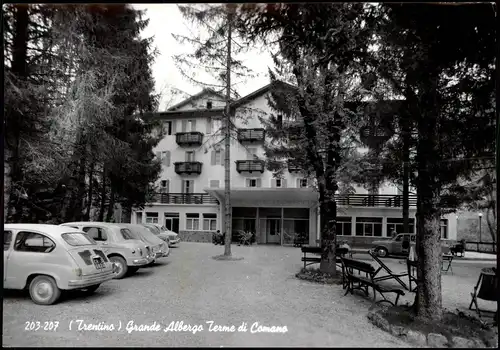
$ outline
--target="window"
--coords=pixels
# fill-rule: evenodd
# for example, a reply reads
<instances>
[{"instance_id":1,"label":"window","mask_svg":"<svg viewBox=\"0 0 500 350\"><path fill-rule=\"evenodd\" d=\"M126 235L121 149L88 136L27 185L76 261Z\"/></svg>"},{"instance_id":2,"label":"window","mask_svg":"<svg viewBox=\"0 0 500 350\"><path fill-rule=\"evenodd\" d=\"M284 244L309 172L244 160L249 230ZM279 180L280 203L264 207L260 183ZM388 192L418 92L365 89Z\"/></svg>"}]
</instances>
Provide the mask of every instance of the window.
<instances>
[{"instance_id":1,"label":"window","mask_svg":"<svg viewBox=\"0 0 500 350\"><path fill-rule=\"evenodd\" d=\"M195 131L195 121L193 120L187 120L187 127L186 131L190 132Z\"/></svg>"},{"instance_id":2,"label":"window","mask_svg":"<svg viewBox=\"0 0 500 350\"><path fill-rule=\"evenodd\" d=\"M67 243L72 246L74 246L95 245L96 243L92 238L87 235L89 234L81 233L65 233L60 236L64 239L64 241Z\"/></svg>"},{"instance_id":3,"label":"window","mask_svg":"<svg viewBox=\"0 0 500 350\"><path fill-rule=\"evenodd\" d=\"M287 184L286 179L278 178L276 179L271 179L271 187L274 188L286 188L287 186Z\"/></svg>"},{"instance_id":4,"label":"window","mask_svg":"<svg viewBox=\"0 0 500 350\"><path fill-rule=\"evenodd\" d=\"M12 239L12 232L10 231L4 231L4 251L8 250L10 246Z\"/></svg>"},{"instance_id":5,"label":"window","mask_svg":"<svg viewBox=\"0 0 500 350\"><path fill-rule=\"evenodd\" d=\"M182 193L193 193L194 189L194 184L193 180L183 180L182 191Z\"/></svg>"},{"instance_id":6,"label":"window","mask_svg":"<svg viewBox=\"0 0 500 350\"><path fill-rule=\"evenodd\" d=\"M350 236L352 232L352 221L351 217L337 217L336 228L336 234L339 235Z\"/></svg>"},{"instance_id":7,"label":"window","mask_svg":"<svg viewBox=\"0 0 500 350\"><path fill-rule=\"evenodd\" d=\"M415 231L414 232L415 219L413 218L409 218L409 232L404 232L403 223L403 219L401 218L387 218L387 223L386 230L387 228L387 233L386 233L388 237L392 237L396 234L401 233L414 233Z\"/></svg>"},{"instance_id":8,"label":"window","mask_svg":"<svg viewBox=\"0 0 500 350\"><path fill-rule=\"evenodd\" d=\"M382 218L370 217L356 217L356 236L371 236L382 237Z\"/></svg>"},{"instance_id":9,"label":"window","mask_svg":"<svg viewBox=\"0 0 500 350\"><path fill-rule=\"evenodd\" d=\"M221 165L222 163L222 152L221 150L217 150L213 152L215 152L215 165Z\"/></svg>"},{"instance_id":10,"label":"window","mask_svg":"<svg viewBox=\"0 0 500 350\"><path fill-rule=\"evenodd\" d=\"M162 151L160 157L161 160L163 165L168 166L170 166L170 151Z\"/></svg>"},{"instance_id":11,"label":"window","mask_svg":"<svg viewBox=\"0 0 500 350\"><path fill-rule=\"evenodd\" d=\"M169 191L169 180L162 180L160 184L160 192L163 193L168 193Z\"/></svg>"},{"instance_id":12,"label":"window","mask_svg":"<svg viewBox=\"0 0 500 350\"><path fill-rule=\"evenodd\" d=\"M220 180L210 180L210 182L209 187L212 188L219 188L220 186Z\"/></svg>"},{"instance_id":13,"label":"window","mask_svg":"<svg viewBox=\"0 0 500 350\"><path fill-rule=\"evenodd\" d=\"M165 224L165 228L176 233L179 232L179 213L168 213L168 212L164 214Z\"/></svg>"},{"instance_id":14,"label":"window","mask_svg":"<svg viewBox=\"0 0 500 350\"><path fill-rule=\"evenodd\" d=\"M136 212L136 223L140 224L141 223L143 222L143 213L141 212Z\"/></svg>"},{"instance_id":15,"label":"window","mask_svg":"<svg viewBox=\"0 0 500 350\"><path fill-rule=\"evenodd\" d=\"M252 179L248 178L250 179L246 179L246 183L247 187L259 187L258 184L258 180L261 180L259 179Z\"/></svg>"},{"instance_id":16,"label":"window","mask_svg":"<svg viewBox=\"0 0 500 350\"><path fill-rule=\"evenodd\" d=\"M173 130L172 127L172 121L168 121L164 122L164 128L166 135L172 135Z\"/></svg>"},{"instance_id":17,"label":"window","mask_svg":"<svg viewBox=\"0 0 500 350\"><path fill-rule=\"evenodd\" d=\"M308 184L307 178L301 178L297 179L298 188L307 188Z\"/></svg>"},{"instance_id":18,"label":"window","mask_svg":"<svg viewBox=\"0 0 500 350\"><path fill-rule=\"evenodd\" d=\"M215 133L220 133L222 128L222 119L213 118L210 122L210 127L211 133L217 134Z\"/></svg>"},{"instance_id":19,"label":"window","mask_svg":"<svg viewBox=\"0 0 500 350\"><path fill-rule=\"evenodd\" d=\"M105 229L93 227L84 227L83 230L85 232L94 240L97 241L107 241L107 236L104 230Z\"/></svg>"},{"instance_id":20,"label":"window","mask_svg":"<svg viewBox=\"0 0 500 350\"><path fill-rule=\"evenodd\" d=\"M120 229L120 232L124 240L132 240L137 239L135 240L140 240L140 238L138 236L128 229Z\"/></svg>"},{"instance_id":21,"label":"window","mask_svg":"<svg viewBox=\"0 0 500 350\"><path fill-rule=\"evenodd\" d=\"M199 214L197 213L187 213L186 216L186 229L189 230L199 230Z\"/></svg>"},{"instance_id":22,"label":"window","mask_svg":"<svg viewBox=\"0 0 500 350\"><path fill-rule=\"evenodd\" d=\"M448 239L448 220L446 219L441 219L440 223L441 235L441 239Z\"/></svg>"},{"instance_id":23,"label":"window","mask_svg":"<svg viewBox=\"0 0 500 350\"><path fill-rule=\"evenodd\" d=\"M212 100L211 102L210 100L206 102L206 108L208 109L212 109Z\"/></svg>"},{"instance_id":24,"label":"window","mask_svg":"<svg viewBox=\"0 0 500 350\"><path fill-rule=\"evenodd\" d=\"M37 233L29 232L19 232L17 235L14 247L16 251L30 252L47 253L52 252L55 248L55 243L49 238L43 235Z\"/></svg>"},{"instance_id":25,"label":"window","mask_svg":"<svg viewBox=\"0 0 500 350\"><path fill-rule=\"evenodd\" d=\"M146 212L146 223L152 223L157 224L158 222L158 213L156 212Z\"/></svg>"},{"instance_id":26,"label":"window","mask_svg":"<svg viewBox=\"0 0 500 350\"><path fill-rule=\"evenodd\" d=\"M216 230L217 216L215 213L206 213L208 214L203 214L203 230L214 231Z\"/></svg>"},{"instance_id":27,"label":"window","mask_svg":"<svg viewBox=\"0 0 500 350\"><path fill-rule=\"evenodd\" d=\"M278 188L282 187L282 179L275 179L276 183L276 187Z\"/></svg>"},{"instance_id":28,"label":"window","mask_svg":"<svg viewBox=\"0 0 500 350\"><path fill-rule=\"evenodd\" d=\"M195 152L193 151L187 151L185 155L186 162L194 162L195 160Z\"/></svg>"}]
</instances>

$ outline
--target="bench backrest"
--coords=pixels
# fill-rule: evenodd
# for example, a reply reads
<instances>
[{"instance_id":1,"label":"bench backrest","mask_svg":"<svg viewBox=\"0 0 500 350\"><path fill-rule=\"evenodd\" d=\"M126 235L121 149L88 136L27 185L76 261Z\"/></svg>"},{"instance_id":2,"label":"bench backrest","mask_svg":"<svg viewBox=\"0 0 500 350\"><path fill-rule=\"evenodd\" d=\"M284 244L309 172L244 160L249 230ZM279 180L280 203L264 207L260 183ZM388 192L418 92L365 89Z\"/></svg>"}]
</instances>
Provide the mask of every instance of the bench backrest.
<instances>
[{"instance_id":1,"label":"bench backrest","mask_svg":"<svg viewBox=\"0 0 500 350\"><path fill-rule=\"evenodd\" d=\"M375 268L370 264L365 262L347 258L342 258L342 261L346 269L354 269L363 272L371 274L375 274Z\"/></svg>"}]
</instances>

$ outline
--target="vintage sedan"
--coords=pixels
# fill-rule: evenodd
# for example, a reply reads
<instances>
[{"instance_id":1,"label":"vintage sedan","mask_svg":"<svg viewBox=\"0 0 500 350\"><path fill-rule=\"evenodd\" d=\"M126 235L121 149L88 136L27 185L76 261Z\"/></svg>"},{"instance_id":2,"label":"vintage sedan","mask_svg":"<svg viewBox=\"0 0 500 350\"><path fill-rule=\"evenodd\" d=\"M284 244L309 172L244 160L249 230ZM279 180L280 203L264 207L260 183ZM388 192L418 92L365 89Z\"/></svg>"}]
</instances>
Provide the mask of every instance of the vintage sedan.
<instances>
[{"instance_id":1,"label":"vintage sedan","mask_svg":"<svg viewBox=\"0 0 500 350\"><path fill-rule=\"evenodd\" d=\"M165 242L152 233L147 228L142 225L136 224L125 224L116 224L124 228L128 229L134 233L135 235L140 236L143 241L147 244L151 246L152 252L155 260L164 257L168 257L170 253L169 245Z\"/></svg>"},{"instance_id":2,"label":"vintage sedan","mask_svg":"<svg viewBox=\"0 0 500 350\"><path fill-rule=\"evenodd\" d=\"M79 289L92 294L101 284L114 278L115 266L105 255L93 239L79 229L54 225L34 224L4 224L4 289L21 289L27 288L34 303L45 305L52 305L59 299L62 290L72 290Z\"/></svg>"},{"instance_id":3,"label":"vintage sedan","mask_svg":"<svg viewBox=\"0 0 500 350\"><path fill-rule=\"evenodd\" d=\"M388 240L376 240L372 242L372 250L377 253L377 255L381 257L385 257L389 255L393 255L395 256L399 255L408 256L410 252L410 247L415 244L416 240L416 235L412 233L403 233L398 235ZM441 243L442 253L448 253L449 249L448 242L442 239Z\"/></svg>"},{"instance_id":4,"label":"vintage sedan","mask_svg":"<svg viewBox=\"0 0 500 350\"><path fill-rule=\"evenodd\" d=\"M149 265L154 259L153 254L149 245L144 243L142 239L129 230L122 227L117 224L101 222L71 222L62 224L63 226L76 228L85 232L101 246L107 257L117 265L117 269L115 279L121 279L127 274L133 274L141 267Z\"/></svg>"},{"instance_id":5,"label":"vintage sedan","mask_svg":"<svg viewBox=\"0 0 500 350\"><path fill-rule=\"evenodd\" d=\"M167 229L163 226L156 224L142 224L146 227L153 233L163 240L169 243L169 247L170 246L178 245L180 243L180 239L178 234L172 231Z\"/></svg>"}]
</instances>

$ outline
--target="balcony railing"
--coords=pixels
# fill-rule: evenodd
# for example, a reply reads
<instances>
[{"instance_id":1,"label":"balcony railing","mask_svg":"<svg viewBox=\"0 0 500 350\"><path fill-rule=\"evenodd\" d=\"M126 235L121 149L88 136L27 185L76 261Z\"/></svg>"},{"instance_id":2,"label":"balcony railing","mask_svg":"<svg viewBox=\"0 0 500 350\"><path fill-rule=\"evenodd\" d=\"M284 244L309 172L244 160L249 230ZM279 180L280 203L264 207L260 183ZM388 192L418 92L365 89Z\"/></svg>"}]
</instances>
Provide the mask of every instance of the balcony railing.
<instances>
[{"instance_id":1,"label":"balcony railing","mask_svg":"<svg viewBox=\"0 0 500 350\"><path fill-rule=\"evenodd\" d=\"M353 206L376 207L403 207L403 195L377 195L355 194L351 195L338 195L335 197L337 205L346 206ZM416 207L417 201L417 195L409 195L409 203L410 207Z\"/></svg>"},{"instance_id":2,"label":"balcony railing","mask_svg":"<svg viewBox=\"0 0 500 350\"><path fill-rule=\"evenodd\" d=\"M265 129L261 128L255 128L251 129L239 129L238 132L238 141L241 142L257 142L264 141L265 137Z\"/></svg>"},{"instance_id":3,"label":"balcony railing","mask_svg":"<svg viewBox=\"0 0 500 350\"><path fill-rule=\"evenodd\" d=\"M287 163L288 171L291 173L301 172L303 170L301 166L299 165L297 161L293 160L288 160Z\"/></svg>"},{"instance_id":4,"label":"balcony railing","mask_svg":"<svg viewBox=\"0 0 500 350\"><path fill-rule=\"evenodd\" d=\"M181 132L176 134L176 141L179 146L201 146L203 142L203 134L200 132Z\"/></svg>"},{"instance_id":5,"label":"balcony railing","mask_svg":"<svg viewBox=\"0 0 500 350\"><path fill-rule=\"evenodd\" d=\"M236 168L239 173L244 172L248 172L250 173L255 172L259 172L263 173L265 168L265 164L264 160L239 160L237 161L236 162Z\"/></svg>"},{"instance_id":6,"label":"balcony railing","mask_svg":"<svg viewBox=\"0 0 500 350\"><path fill-rule=\"evenodd\" d=\"M185 174L200 174L202 169L202 163L200 162L176 162L175 164L174 162L175 168L175 172L180 175Z\"/></svg>"},{"instance_id":7,"label":"balcony railing","mask_svg":"<svg viewBox=\"0 0 500 350\"><path fill-rule=\"evenodd\" d=\"M155 203L170 204L219 204L218 200L206 193L155 193L154 200Z\"/></svg>"}]
</instances>

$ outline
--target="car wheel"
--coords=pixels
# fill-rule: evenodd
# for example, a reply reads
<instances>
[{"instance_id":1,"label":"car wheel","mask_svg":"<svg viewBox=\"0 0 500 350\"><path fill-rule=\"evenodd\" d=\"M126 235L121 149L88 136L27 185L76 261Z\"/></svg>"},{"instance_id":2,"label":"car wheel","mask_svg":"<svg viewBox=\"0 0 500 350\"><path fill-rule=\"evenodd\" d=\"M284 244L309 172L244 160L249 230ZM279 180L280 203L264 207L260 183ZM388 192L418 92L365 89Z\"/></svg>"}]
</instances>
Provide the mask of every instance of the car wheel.
<instances>
[{"instance_id":1,"label":"car wheel","mask_svg":"<svg viewBox=\"0 0 500 350\"><path fill-rule=\"evenodd\" d=\"M59 298L61 294L61 291L58 287L55 281L52 277L46 276L36 276L31 282L29 286L29 290L31 298L34 303L42 305L51 305L55 303Z\"/></svg>"},{"instance_id":2,"label":"car wheel","mask_svg":"<svg viewBox=\"0 0 500 350\"><path fill-rule=\"evenodd\" d=\"M380 247L378 248L377 249L377 255L380 257L386 257L388 254L388 250L386 248Z\"/></svg>"},{"instance_id":3,"label":"car wheel","mask_svg":"<svg viewBox=\"0 0 500 350\"><path fill-rule=\"evenodd\" d=\"M87 294L91 294L93 293L99 288L100 284L96 284L98 285L93 285L89 287L87 287L81 290L83 291L83 292Z\"/></svg>"},{"instance_id":4,"label":"car wheel","mask_svg":"<svg viewBox=\"0 0 500 350\"><path fill-rule=\"evenodd\" d=\"M128 270L129 275L135 274L139 269L139 267L129 267Z\"/></svg>"},{"instance_id":5,"label":"car wheel","mask_svg":"<svg viewBox=\"0 0 500 350\"><path fill-rule=\"evenodd\" d=\"M109 258L110 261L116 264L116 270L114 279L119 279L123 278L126 274L128 270L128 267L125 260L122 258L118 256L113 256Z\"/></svg>"}]
</instances>

